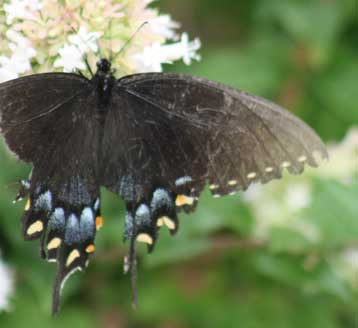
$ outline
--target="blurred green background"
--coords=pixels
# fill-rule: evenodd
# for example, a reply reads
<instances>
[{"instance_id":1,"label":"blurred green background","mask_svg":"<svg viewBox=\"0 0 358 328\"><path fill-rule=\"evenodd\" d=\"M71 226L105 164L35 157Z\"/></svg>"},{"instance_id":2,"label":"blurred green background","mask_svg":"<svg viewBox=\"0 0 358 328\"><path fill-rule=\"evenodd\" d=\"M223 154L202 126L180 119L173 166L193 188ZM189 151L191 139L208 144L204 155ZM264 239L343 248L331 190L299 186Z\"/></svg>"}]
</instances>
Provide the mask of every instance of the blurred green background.
<instances>
[{"instance_id":1,"label":"blurred green background","mask_svg":"<svg viewBox=\"0 0 358 328\"><path fill-rule=\"evenodd\" d=\"M156 2L157 7L173 16L192 37L197 36L202 40L202 61L189 67L184 65L166 66L167 70L204 76L271 99L288 108L307 122L329 143L334 141L338 143L332 150L330 167L309 171L302 177L287 178L248 196L238 195L213 201L207 192L202 196L198 210L194 215L181 215L181 229L173 239L163 230L154 255L145 255L142 247L139 262L139 310L132 311L129 277L122 274L122 258L128 247L122 244L123 204L118 198L104 191L102 210L106 224L97 237L97 252L85 274L79 272L69 280L64 291L62 311L58 317L50 318L51 293L55 266L41 261L37 244L22 241L20 234L20 219L23 204L11 205L16 192L11 183L27 176L30 167L19 163L1 147L0 152L0 248L4 259L16 272L16 289L11 301L11 313L0 313L0 327L65 327L159 327L164 328L209 327L331 327L358 328L358 140L353 138L341 143L348 131L358 123L358 8L357 0L220 0L165 0ZM304 201L303 206L295 206L302 192L293 197L294 204L287 205L287 193L297 184L309 189L309 201Z\"/></svg>"}]
</instances>

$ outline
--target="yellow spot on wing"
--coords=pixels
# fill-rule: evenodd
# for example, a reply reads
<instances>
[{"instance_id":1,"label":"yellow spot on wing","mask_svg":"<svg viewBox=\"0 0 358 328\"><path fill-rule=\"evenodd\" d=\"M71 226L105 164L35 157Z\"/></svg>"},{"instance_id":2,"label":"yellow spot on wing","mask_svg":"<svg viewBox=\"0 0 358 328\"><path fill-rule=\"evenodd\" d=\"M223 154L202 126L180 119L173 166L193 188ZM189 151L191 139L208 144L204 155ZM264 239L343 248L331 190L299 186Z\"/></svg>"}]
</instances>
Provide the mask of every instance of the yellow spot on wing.
<instances>
[{"instance_id":1,"label":"yellow spot on wing","mask_svg":"<svg viewBox=\"0 0 358 328\"><path fill-rule=\"evenodd\" d=\"M214 190L219 188L219 185L215 184L211 184L209 187L210 190Z\"/></svg>"},{"instance_id":2,"label":"yellow spot on wing","mask_svg":"<svg viewBox=\"0 0 358 328\"><path fill-rule=\"evenodd\" d=\"M142 233L138 235L136 239L139 242L141 242L151 245L153 244L153 239L150 235L145 233Z\"/></svg>"},{"instance_id":3,"label":"yellow spot on wing","mask_svg":"<svg viewBox=\"0 0 358 328\"><path fill-rule=\"evenodd\" d=\"M76 249L72 251L69 255L66 262L66 267L69 267L76 259L80 257L80 252Z\"/></svg>"},{"instance_id":4,"label":"yellow spot on wing","mask_svg":"<svg viewBox=\"0 0 358 328\"><path fill-rule=\"evenodd\" d=\"M41 232L43 229L43 222L40 220L36 221L35 223L31 224L27 230L27 235L31 235L30 236L38 232Z\"/></svg>"},{"instance_id":5,"label":"yellow spot on wing","mask_svg":"<svg viewBox=\"0 0 358 328\"><path fill-rule=\"evenodd\" d=\"M299 157L298 160L298 161L302 163L306 161L307 159L307 157L303 155Z\"/></svg>"},{"instance_id":6,"label":"yellow spot on wing","mask_svg":"<svg viewBox=\"0 0 358 328\"><path fill-rule=\"evenodd\" d=\"M47 248L49 250L56 249L60 246L62 241L61 240L60 238L56 237L54 238L48 243Z\"/></svg>"},{"instance_id":7,"label":"yellow spot on wing","mask_svg":"<svg viewBox=\"0 0 358 328\"><path fill-rule=\"evenodd\" d=\"M130 268L129 256L128 258L128 256L124 256L123 263L123 270L125 274L129 272Z\"/></svg>"},{"instance_id":8,"label":"yellow spot on wing","mask_svg":"<svg viewBox=\"0 0 358 328\"><path fill-rule=\"evenodd\" d=\"M103 224L103 220L102 216L97 216L96 219L96 230L100 230L98 229L102 228Z\"/></svg>"},{"instance_id":9,"label":"yellow spot on wing","mask_svg":"<svg viewBox=\"0 0 358 328\"><path fill-rule=\"evenodd\" d=\"M230 180L228 183L228 185L233 186L237 185L238 181L236 180Z\"/></svg>"},{"instance_id":10,"label":"yellow spot on wing","mask_svg":"<svg viewBox=\"0 0 358 328\"><path fill-rule=\"evenodd\" d=\"M284 168L287 168L291 166L291 163L287 161L283 162L281 166Z\"/></svg>"},{"instance_id":11,"label":"yellow spot on wing","mask_svg":"<svg viewBox=\"0 0 358 328\"><path fill-rule=\"evenodd\" d=\"M184 195L178 195L176 199L176 206L181 207L179 206L188 205L193 205L194 201L194 199L193 197L189 197Z\"/></svg>"},{"instance_id":12,"label":"yellow spot on wing","mask_svg":"<svg viewBox=\"0 0 358 328\"><path fill-rule=\"evenodd\" d=\"M272 171L274 170L273 167L268 167L264 170L268 173L274 172Z\"/></svg>"},{"instance_id":13,"label":"yellow spot on wing","mask_svg":"<svg viewBox=\"0 0 358 328\"><path fill-rule=\"evenodd\" d=\"M249 179L253 179L258 175L254 172L252 172L248 174L247 177Z\"/></svg>"},{"instance_id":14,"label":"yellow spot on wing","mask_svg":"<svg viewBox=\"0 0 358 328\"><path fill-rule=\"evenodd\" d=\"M160 227L164 225L166 225L170 230L174 230L176 226L175 227L175 222L168 217L166 216L162 216L164 217L160 217L157 222L157 226Z\"/></svg>"},{"instance_id":15,"label":"yellow spot on wing","mask_svg":"<svg viewBox=\"0 0 358 328\"><path fill-rule=\"evenodd\" d=\"M27 211L30 209L31 203L30 199L28 199L25 206L24 210Z\"/></svg>"},{"instance_id":16,"label":"yellow spot on wing","mask_svg":"<svg viewBox=\"0 0 358 328\"><path fill-rule=\"evenodd\" d=\"M95 247L92 243L91 245L87 246L86 251L88 253L93 253L95 251Z\"/></svg>"}]
</instances>

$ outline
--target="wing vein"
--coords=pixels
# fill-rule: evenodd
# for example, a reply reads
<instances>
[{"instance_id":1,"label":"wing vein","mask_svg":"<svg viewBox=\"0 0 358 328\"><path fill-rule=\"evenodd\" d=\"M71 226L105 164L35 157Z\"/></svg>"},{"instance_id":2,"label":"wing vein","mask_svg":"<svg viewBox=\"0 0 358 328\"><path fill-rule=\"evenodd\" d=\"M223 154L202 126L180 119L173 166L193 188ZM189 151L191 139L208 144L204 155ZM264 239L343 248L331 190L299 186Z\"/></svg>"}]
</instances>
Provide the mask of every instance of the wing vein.
<instances>
[{"instance_id":1,"label":"wing vein","mask_svg":"<svg viewBox=\"0 0 358 328\"><path fill-rule=\"evenodd\" d=\"M57 104L52 106L45 110L45 112L39 114L27 120L14 124L10 124L4 125L5 128L10 127L16 127L33 121L49 114L54 112L58 109L67 104L73 100L78 96L79 96L85 92L81 91L63 101Z\"/></svg>"}]
</instances>

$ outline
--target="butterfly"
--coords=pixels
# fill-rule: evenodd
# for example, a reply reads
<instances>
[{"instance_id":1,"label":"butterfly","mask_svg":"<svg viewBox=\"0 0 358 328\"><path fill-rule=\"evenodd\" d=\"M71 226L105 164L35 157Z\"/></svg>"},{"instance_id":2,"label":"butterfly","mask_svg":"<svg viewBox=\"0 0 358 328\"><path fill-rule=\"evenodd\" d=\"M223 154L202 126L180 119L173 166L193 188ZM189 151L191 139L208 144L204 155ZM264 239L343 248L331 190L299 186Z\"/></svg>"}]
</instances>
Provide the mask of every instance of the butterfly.
<instances>
[{"instance_id":1,"label":"butterfly","mask_svg":"<svg viewBox=\"0 0 358 328\"><path fill-rule=\"evenodd\" d=\"M296 117L272 102L256 96L207 79L171 73L148 73L131 75L116 79L109 60L102 59L97 62L97 71L90 79L76 73L49 73L26 76L0 84L0 129L9 148L24 162L32 163L33 167L29 180L22 180L17 200L28 197L22 220L24 240L40 239L42 259L56 262L58 267L54 287L53 312L59 312L61 290L67 277L75 271L85 269L95 250L95 235L104 222L101 215L100 188L104 187L123 198L126 207L124 239L132 242L128 267L134 267L134 245L136 241L147 243L149 252L153 250L161 228L166 227L173 235L179 230L178 212L193 212L207 183L214 198L245 190L254 182L266 183L273 179L281 178L284 169L293 174L302 174L305 164L314 167L318 166L317 157L328 158L325 146L313 130Z\"/></svg>"}]
</instances>

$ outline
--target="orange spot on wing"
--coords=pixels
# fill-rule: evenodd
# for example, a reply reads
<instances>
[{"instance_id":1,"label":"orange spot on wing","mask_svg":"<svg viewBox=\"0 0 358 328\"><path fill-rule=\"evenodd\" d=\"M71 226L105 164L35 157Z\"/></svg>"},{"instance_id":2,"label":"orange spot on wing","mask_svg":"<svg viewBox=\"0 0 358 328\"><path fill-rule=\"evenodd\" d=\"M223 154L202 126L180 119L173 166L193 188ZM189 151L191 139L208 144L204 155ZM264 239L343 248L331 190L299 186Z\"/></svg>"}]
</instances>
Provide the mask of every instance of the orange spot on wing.
<instances>
[{"instance_id":1,"label":"orange spot on wing","mask_svg":"<svg viewBox=\"0 0 358 328\"><path fill-rule=\"evenodd\" d=\"M102 216L97 216L96 219L96 228L98 231L101 227L102 229L103 224L103 220Z\"/></svg>"},{"instance_id":2,"label":"orange spot on wing","mask_svg":"<svg viewBox=\"0 0 358 328\"><path fill-rule=\"evenodd\" d=\"M92 243L91 245L87 246L86 251L88 253L93 253L95 251L95 247Z\"/></svg>"},{"instance_id":3,"label":"orange spot on wing","mask_svg":"<svg viewBox=\"0 0 358 328\"><path fill-rule=\"evenodd\" d=\"M195 198L184 195L178 195L176 199L176 206L181 207L179 206L189 205L193 205L194 201L194 199Z\"/></svg>"}]
</instances>

